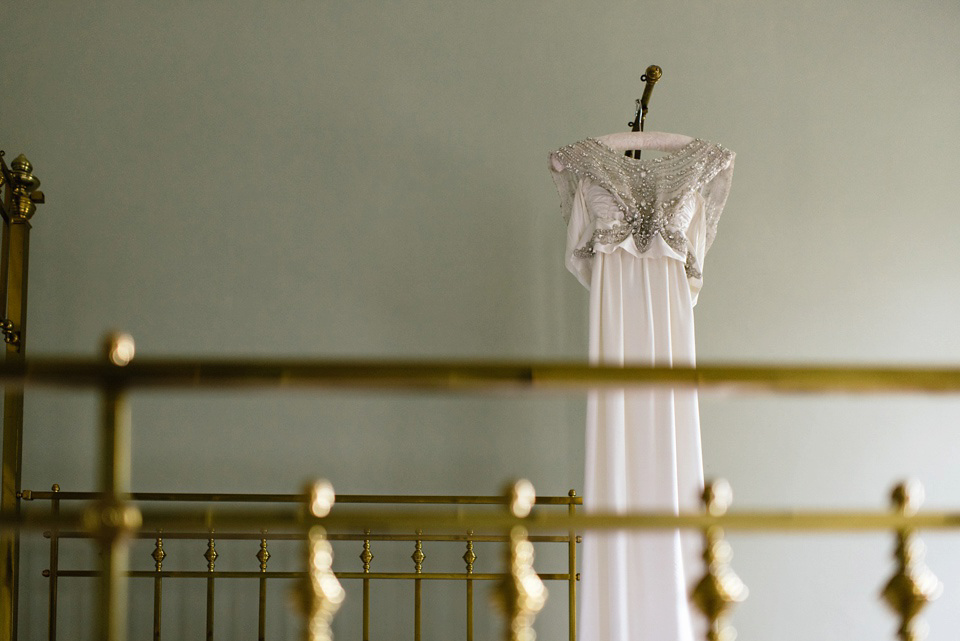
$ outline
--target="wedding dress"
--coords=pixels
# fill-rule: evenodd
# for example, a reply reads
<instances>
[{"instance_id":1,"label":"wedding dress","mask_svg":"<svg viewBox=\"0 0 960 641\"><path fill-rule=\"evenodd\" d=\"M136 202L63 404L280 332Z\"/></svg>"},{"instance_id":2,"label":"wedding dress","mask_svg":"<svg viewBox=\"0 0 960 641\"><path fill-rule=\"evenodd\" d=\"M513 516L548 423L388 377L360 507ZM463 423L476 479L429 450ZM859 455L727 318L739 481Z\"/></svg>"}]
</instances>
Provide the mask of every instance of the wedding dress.
<instances>
[{"instance_id":1,"label":"wedding dress","mask_svg":"<svg viewBox=\"0 0 960 641\"><path fill-rule=\"evenodd\" d=\"M694 366L695 360L693 309L701 287L704 258L716 234L717 224L729 191L735 154L721 145L697 139L662 157L635 160L591 137L550 153L550 168L560 194L562 214L567 225L566 267L590 290L589 354L592 363L608 365ZM703 484L697 393L695 389L658 387L645 389L593 391L588 395L584 509L600 511L697 511ZM692 612L688 594L703 572L698 534L693 531L648 531L641 533L587 533L583 540L579 641L691 641L702 636L703 620Z\"/></svg>"}]
</instances>

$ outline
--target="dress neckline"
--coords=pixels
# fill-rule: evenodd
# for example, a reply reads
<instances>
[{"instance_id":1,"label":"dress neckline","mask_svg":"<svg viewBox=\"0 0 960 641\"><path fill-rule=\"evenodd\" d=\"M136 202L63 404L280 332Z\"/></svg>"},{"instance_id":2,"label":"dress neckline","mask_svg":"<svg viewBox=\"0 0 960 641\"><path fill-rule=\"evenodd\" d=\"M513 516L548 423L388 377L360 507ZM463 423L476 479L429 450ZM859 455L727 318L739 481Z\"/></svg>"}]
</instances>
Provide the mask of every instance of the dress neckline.
<instances>
[{"instance_id":1,"label":"dress neckline","mask_svg":"<svg viewBox=\"0 0 960 641\"><path fill-rule=\"evenodd\" d=\"M705 142L699 138L695 138L681 147L673 151L657 157L649 159L637 159L624 155L624 150L619 150L605 143L598 138L586 138L606 153L614 155L617 160L626 162L629 164L643 165L656 164L681 156L696 146Z\"/></svg>"}]
</instances>

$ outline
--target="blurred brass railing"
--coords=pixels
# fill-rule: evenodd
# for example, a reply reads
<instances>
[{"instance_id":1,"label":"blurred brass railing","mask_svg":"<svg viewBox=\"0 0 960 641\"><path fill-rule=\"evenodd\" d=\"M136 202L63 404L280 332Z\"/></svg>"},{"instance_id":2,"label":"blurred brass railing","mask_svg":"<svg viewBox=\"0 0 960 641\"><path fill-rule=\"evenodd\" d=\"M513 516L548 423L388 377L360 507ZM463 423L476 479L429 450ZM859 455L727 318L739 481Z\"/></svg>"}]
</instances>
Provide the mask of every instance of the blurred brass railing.
<instances>
[{"instance_id":1,"label":"blurred brass railing","mask_svg":"<svg viewBox=\"0 0 960 641\"><path fill-rule=\"evenodd\" d=\"M531 517L522 519L506 514L482 514L464 511L442 514L412 510L406 511L370 509L336 511L323 519L323 524L336 529L373 527L385 532L409 532L411 527L471 529L477 532L506 531L515 526L522 526L532 533L571 530L667 529L686 528L700 529L717 526L730 530L751 531L855 532L896 530L905 528L932 530L960 530L960 511L933 511L907 515L894 512L871 511L781 510L747 510L730 512L720 516L703 513L632 512L626 513L601 512L579 513L574 516L536 513ZM212 527L225 530L255 525L276 532L299 530L315 522L297 509L222 509L208 508L195 510L185 509L141 509L138 530L153 531L159 527L193 534L206 532ZM28 513L17 515L0 513L0 529L43 531L56 527L65 530L85 530L89 525L87 511L62 509L58 515Z\"/></svg>"},{"instance_id":2,"label":"blurred brass railing","mask_svg":"<svg viewBox=\"0 0 960 641\"><path fill-rule=\"evenodd\" d=\"M574 391L587 388L647 386L651 385L686 386L744 392L788 393L960 393L960 367L932 367L788 365L702 365L695 367L607 367L575 363L519 362L365 360L175 359L141 359L122 367L96 359L32 358L22 363L0 364L0 382L9 386L46 385L59 387L192 388L251 388L256 389L299 388L410 389L448 391L517 389Z\"/></svg>"},{"instance_id":3,"label":"blurred brass railing","mask_svg":"<svg viewBox=\"0 0 960 641\"><path fill-rule=\"evenodd\" d=\"M330 512L335 498L329 484L316 484L303 494L303 510L273 509L142 511L130 500L130 439L129 392L138 388L293 387L391 389L407 388L446 391L514 389L581 389L605 386L680 385L765 392L924 393L960 393L960 368L724 366L688 368L594 367L584 365L384 361L176 360L133 361L134 345L129 335L113 335L105 342L103 360L38 359L0 366L0 381L10 386L41 384L95 387L101 389L100 491L82 513L62 511L59 515L18 514L14 509L0 512L0 530L81 528L99 541L101 556L97 638L116 641L125 639L128 541L136 532L161 526L186 531L249 526L292 529L306 534L308 571L302 599L306 640L328 641L331 621L344 595L332 571L327 527L362 527L386 531L416 527L454 527L482 533L490 530L508 537L504 559L511 577L501 587L501 603L509 621L504 636L511 641L532 641L532 623L547 594L534 571L528 532L691 527L704 531L704 556L707 572L690 597L711 621L708 640L717 641L729 635L723 620L726 609L746 597L746 589L729 567L730 552L722 528L813 530L886 529L896 533L898 569L882 593L902 619L898 636L904 641L920 639L915 617L924 604L938 595L941 585L923 564L921 548L915 541L915 528L960 528L960 512L916 514L918 490L904 484L894 492L894 512L750 512L726 514L730 493L724 484L708 486L704 495L705 514L580 514L563 516L531 514L533 488L520 482L512 487L509 512L482 516L461 505L454 513L442 515L360 509Z\"/></svg>"}]
</instances>

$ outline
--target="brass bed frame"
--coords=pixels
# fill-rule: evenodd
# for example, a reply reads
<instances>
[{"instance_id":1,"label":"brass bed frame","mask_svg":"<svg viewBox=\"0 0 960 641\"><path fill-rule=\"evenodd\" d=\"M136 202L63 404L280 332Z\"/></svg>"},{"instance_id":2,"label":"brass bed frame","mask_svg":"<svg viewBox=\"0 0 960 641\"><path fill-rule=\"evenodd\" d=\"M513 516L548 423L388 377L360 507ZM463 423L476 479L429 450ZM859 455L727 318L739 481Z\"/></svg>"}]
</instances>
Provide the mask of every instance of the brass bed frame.
<instances>
[{"instance_id":1,"label":"brass bed frame","mask_svg":"<svg viewBox=\"0 0 960 641\"><path fill-rule=\"evenodd\" d=\"M723 539L724 529L829 531L842 530L884 530L895 535L897 569L881 592L900 619L898 638L911 641L922 636L916 618L923 606L938 595L942 586L917 553L916 529L960 529L960 511L917 512L922 492L914 483L895 487L890 511L727 512L731 494L723 481L707 484L702 513L583 513L578 496L536 498L532 486L523 480L512 483L501 497L415 497L335 496L329 483L315 481L303 493L286 495L135 494L130 491L131 468L129 394L143 388L307 387L455 391L487 389L565 390L646 385L717 387L770 392L960 392L960 368L934 368L700 366L696 368L612 368L560 363L372 362L310 360L135 360L133 340L125 335L108 336L100 359L25 359L27 251L31 216L43 198L29 162L21 155L8 168L0 156L4 189L0 323L7 347L0 377L5 384L0 544L0 641L16 640L19 538L23 533L47 532L50 539L50 638L56 638L57 581L78 576L98 577L96 635L109 641L125 640L128 580L153 579L155 616L160 616L163 580L181 578L207 581L208 638L212 638L214 585L221 578L257 579L260 587L260 635L262 639L267 580L281 577L299 580L305 639L329 640L331 621L344 595L338 579L362 581L364 589L364 641L368 639L370 580L401 579L415 582L416 640L419 636L422 580L464 580L468 617L466 637L472 640L473 581L496 580L505 617L504 639L533 641L533 620L547 598L542 579L567 582L570 641L575 639L577 533L588 530L697 528L703 532L706 573L690 597L709 619L708 640L728 639L727 609L746 597L746 589L729 566L729 547ZM23 389L31 384L97 388L101 394L100 471L98 492L27 491L20 487ZM163 538L195 538L206 542L206 571L173 572L163 569ZM233 537L257 541L259 569L230 574L216 569L216 540ZM373 540L413 542L413 572L373 572ZM464 567L456 572L423 573L426 542L455 542L464 546ZM102 551L97 569L59 567L61 542L74 537L93 539ZM303 571L276 574L268 569L270 540L301 539L304 544ZM568 562L563 571L538 576L533 569L533 543L566 545ZM496 573L473 573L474 543L495 542L504 546L503 571ZM333 572L331 541L352 541L359 545L362 572ZM153 569L129 571L129 545L134 537L154 539ZM25 509L42 501L49 509Z\"/></svg>"}]
</instances>

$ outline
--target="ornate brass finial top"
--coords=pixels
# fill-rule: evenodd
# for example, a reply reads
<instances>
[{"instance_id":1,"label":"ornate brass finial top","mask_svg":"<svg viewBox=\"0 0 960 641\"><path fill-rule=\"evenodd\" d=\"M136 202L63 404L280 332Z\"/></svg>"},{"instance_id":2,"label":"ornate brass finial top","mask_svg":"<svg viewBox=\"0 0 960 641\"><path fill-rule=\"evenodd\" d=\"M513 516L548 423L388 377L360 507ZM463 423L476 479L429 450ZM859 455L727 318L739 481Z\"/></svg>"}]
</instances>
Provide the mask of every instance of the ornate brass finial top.
<instances>
[{"instance_id":1,"label":"ornate brass finial top","mask_svg":"<svg viewBox=\"0 0 960 641\"><path fill-rule=\"evenodd\" d=\"M518 518L523 518L529 515L536 501L536 494L533 484L528 480L524 479L520 479L508 487L507 494L509 508L511 513Z\"/></svg>"},{"instance_id":2,"label":"ornate brass finial top","mask_svg":"<svg viewBox=\"0 0 960 641\"><path fill-rule=\"evenodd\" d=\"M881 594L891 608L900 618L898 636L901 641L922 641L926 636L928 626L917 617L921 610L930 602L938 598L942 594L943 585L924 562L925 547L912 528L905 528L897 531L897 543L894 554L898 569L885 585ZM890 494L894 510L905 516L911 516L917 512L924 498L923 486L915 480L899 483Z\"/></svg>"},{"instance_id":3,"label":"ornate brass finial top","mask_svg":"<svg viewBox=\"0 0 960 641\"><path fill-rule=\"evenodd\" d=\"M259 551L255 556L259 562L261 572L265 573L267 570L267 564L272 555L267 548L267 539L263 538L260 542Z\"/></svg>"},{"instance_id":4,"label":"ornate brass finial top","mask_svg":"<svg viewBox=\"0 0 960 641\"><path fill-rule=\"evenodd\" d=\"M662 70L659 66L655 65L649 65L645 72L645 75L648 81L652 82L656 82L661 78L662 74Z\"/></svg>"},{"instance_id":5,"label":"ornate brass finial top","mask_svg":"<svg viewBox=\"0 0 960 641\"><path fill-rule=\"evenodd\" d=\"M911 516L917 513L925 498L925 491L923 486L917 479L910 479L896 485L891 492L891 501L895 509L905 516Z\"/></svg>"},{"instance_id":6,"label":"ornate brass finial top","mask_svg":"<svg viewBox=\"0 0 960 641\"><path fill-rule=\"evenodd\" d=\"M29 221L35 213L37 205L45 202L45 195L38 189L41 182L32 172L33 167L24 154L20 154L12 161L8 175L5 162L3 175L0 179L0 184L13 191L6 196L12 196L12 208L5 213L17 222Z\"/></svg>"},{"instance_id":7,"label":"ornate brass finial top","mask_svg":"<svg viewBox=\"0 0 960 641\"><path fill-rule=\"evenodd\" d=\"M708 483L703 491L702 498L707 513L713 516L722 516L727 510L732 502L733 495L731 486L726 480L721 478Z\"/></svg>"},{"instance_id":8,"label":"ornate brass finial top","mask_svg":"<svg viewBox=\"0 0 960 641\"><path fill-rule=\"evenodd\" d=\"M16 171L27 173L31 173L33 168L32 164L28 160L25 155L21 153L11 163L11 168Z\"/></svg>"},{"instance_id":9,"label":"ornate brass finial top","mask_svg":"<svg viewBox=\"0 0 960 641\"><path fill-rule=\"evenodd\" d=\"M331 483L323 478L313 483L308 487L309 503L309 508L312 515L319 518L327 516L330 512L335 502L335 494L334 489Z\"/></svg>"},{"instance_id":10,"label":"ornate brass finial top","mask_svg":"<svg viewBox=\"0 0 960 641\"><path fill-rule=\"evenodd\" d=\"M122 367L127 365L133 360L135 352L135 344L132 336L126 333L118 332L112 332L105 337L103 342L104 348L104 353L107 359L111 364Z\"/></svg>"},{"instance_id":11,"label":"ornate brass finial top","mask_svg":"<svg viewBox=\"0 0 960 641\"><path fill-rule=\"evenodd\" d=\"M167 554L163 547L162 531L158 533L155 544L155 548L151 556L155 562L155 570L158 572L162 571L162 561L166 558Z\"/></svg>"}]
</instances>

